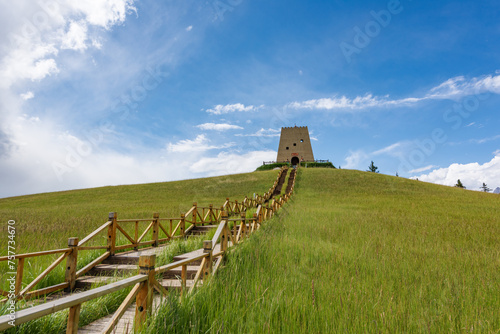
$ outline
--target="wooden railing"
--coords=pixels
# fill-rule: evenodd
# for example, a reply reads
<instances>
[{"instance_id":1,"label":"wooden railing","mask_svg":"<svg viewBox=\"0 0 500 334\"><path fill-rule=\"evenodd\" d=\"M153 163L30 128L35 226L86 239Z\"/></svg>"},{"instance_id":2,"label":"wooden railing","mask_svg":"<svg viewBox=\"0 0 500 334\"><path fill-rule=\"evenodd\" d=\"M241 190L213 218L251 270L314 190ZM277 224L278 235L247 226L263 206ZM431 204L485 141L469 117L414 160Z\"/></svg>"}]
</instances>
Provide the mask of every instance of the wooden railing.
<instances>
[{"instance_id":1,"label":"wooden railing","mask_svg":"<svg viewBox=\"0 0 500 334\"><path fill-rule=\"evenodd\" d=\"M153 218L139 219L118 219L117 212L111 212L108 217L108 221L99 227L81 240L74 238L68 238L68 248L0 257L0 261L8 261L9 267L16 268L15 292L15 298L4 298L1 302L5 302L13 299L17 300L34 298L61 290L70 291L74 290L77 279L83 276L108 257L115 255L118 251L137 250L141 247L157 247L174 239L185 237L187 233L197 225L214 224L220 224L222 212L226 211L229 216L239 215L248 209L262 205L271 198L274 191L282 174L287 172L287 167L283 167L279 172L276 180L267 192L263 196L257 195L252 199L246 198L240 202L227 199L220 209L210 205L206 207L198 207L195 202L189 211L177 218L160 218L159 213L154 213ZM23 288L23 282L25 259L50 255L62 254L40 274ZM36 290L32 290L58 266L62 263L66 258L65 282ZM79 270L77 270L78 253L89 250L104 250L105 252ZM106 233L107 245L95 246L87 246L86 244L97 236ZM120 234L128 243L121 245L116 245ZM0 296L9 297L9 292L0 290ZM126 230L130 231L129 224L134 224L132 236ZM144 230L140 230L140 224L147 224Z\"/></svg>"},{"instance_id":2,"label":"wooden railing","mask_svg":"<svg viewBox=\"0 0 500 334\"><path fill-rule=\"evenodd\" d=\"M18 265L18 275L22 280L22 275L24 259L30 257L62 253L60 257L32 282L19 293L19 297L25 298L29 295L39 294L66 288L70 289L74 288L75 280L116 251L128 248L135 248L147 245L156 246L161 242L169 240L177 236L182 237L185 233L185 223L189 221L192 225L217 222L217 216L221 219L212 240L203 241L204 254L195 256L155 268L155 255L139 257L139 275L84 292L78 293L43 304L16 312L15 324L18 325L61 310L70 308L67 326L67 333L77 333L80 310L83 303L107 294L132 286L131 291L109 321L103 333L111 333L129 306L136 300L135 330L140 330L145 321L146 316L152 309L153 289L164 295L168 292L156 279L154 275L163 273L181 266L181 294L186 293L187 265L196 261L202 261L189 292L193 291L200 279L206 279L217 271L228 248L236 245L260 228L262 223L273 216L290 198L295 185L295 171L291 172L286 194L267 202L265 206L258 203L256 213L250 218L246 217L246 213L243 209L255 204L257 200L245 199L242 203L226 201L222 207L230 208L233 214L240 210L240 218L229 218L229 212L213 210L213 206L198 208L195 203L188 213L180 218L159 218L159 214L154 214L152 219L126 219L118 220L116 213L110 213L108 221L78 243L78 238L69 238L68 248L57 250L17 255ZM56 286L27 293L33 287L66 257L67 263L66 282ZM77 272L76 267L78 250L107 249L105 253ZM104 230L108 231L108 245L104 248L82 246ZM116 246L116 233L118 229L131 243L123 246ZM10 328L11 315L0 316L0 331ZM135 231L133 239L119 224L135 222ZM141 236L138 235L138 223L151 222ZM146 233L152 229L153 241L142 242ZM271 195L277 184L277 180L267 193ZM22 281L16 281L16 291L20 290ZM163 231L165 238L159 238L159 230ZM168 230L163 226L162 222L169 222ZM277 179L288 170L282 169ZM215 253L216 245L220 245L219 251ZM173 229L173 222L178 220L177 225ZM186 220L186 215L190 215L192 220ZM229 228L232 222L233 228Z\"/></svg>"}]
</instances>

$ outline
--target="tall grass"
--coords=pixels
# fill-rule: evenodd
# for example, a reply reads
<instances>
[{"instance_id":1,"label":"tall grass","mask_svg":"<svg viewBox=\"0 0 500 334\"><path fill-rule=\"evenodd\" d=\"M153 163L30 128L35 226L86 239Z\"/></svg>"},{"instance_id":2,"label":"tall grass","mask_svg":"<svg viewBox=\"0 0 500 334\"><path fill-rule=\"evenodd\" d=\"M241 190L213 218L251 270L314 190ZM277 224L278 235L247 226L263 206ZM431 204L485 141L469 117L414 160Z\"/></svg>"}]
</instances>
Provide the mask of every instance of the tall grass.
<instances>
[{"instance_id":1,"label":"tall grass","mask_svg":"<svg viewBox=\"0 0 500 334\"><path fill-rule=\"evenodd\" d=\"M17 254L67 247L68 237L77 237L81 239L107 221L109 211L118 212L118 218L152 218L154 212L159 212L161 217L177 217L191 208L193 202L197 202L199 206L207 206L212 203L216 207L221 206L227 197L240 200L247 196L251 197L255 193L261 194L267 191L277 177L277 171L261 172L182 181L148 184L107 187L32 195L0 199L0 219L4 223L0 225L0 234L5 237L0 239L0 256L7 255L7 220L15 220ZM35 278L61 254L26 259L23 282L26 284ZM62 282L64 277L64 260L48 277L38 284L36 288L41 288ZM79 268L89 262L99 254L93 251L80 251L79 256ZM7 262L0 262L0 289L8 289L4 275L7 271ZM106 245L105 231L91 241L88 245ZM123 223L124 228L133 236L133 223ZM125 237L118 233L117 245L127 243ZM147 228L147 223L141 223L141 229Z\"/></svg>"},{"instance_id":2,"label":"tall grass","mask_svg":"<svg viewBox=\"0 0 500 334\"><path fill-rule=\"evenodd\" d=\"M262 333L326 333L333 332L434 333L465 332L500 333L500 219L499 212L500 196L441 186L372 173L343 170L328 170L302 169L299 174L293 199L278 215L264 225L262 229L228 255L226 265L214 278L181 304L176 298L168 299L158 315L153 319L147 332L190 333Z\"/></svg>"}]
</instances>

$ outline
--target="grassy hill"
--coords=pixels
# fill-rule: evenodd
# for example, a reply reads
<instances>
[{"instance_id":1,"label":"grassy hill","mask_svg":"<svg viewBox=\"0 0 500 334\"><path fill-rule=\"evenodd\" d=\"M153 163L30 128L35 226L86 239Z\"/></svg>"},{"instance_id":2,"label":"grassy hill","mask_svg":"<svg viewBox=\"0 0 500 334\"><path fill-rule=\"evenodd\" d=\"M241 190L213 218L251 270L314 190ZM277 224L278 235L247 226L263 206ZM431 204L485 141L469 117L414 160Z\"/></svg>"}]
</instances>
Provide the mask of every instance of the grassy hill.
<instances>
[{"instance_id":1,"label":"grassy hill","mask_svg":"<svg viewBox=\"0 0 500 334\"><path fill-rule=\"evenodd\" d=\"M170 297L147 331L151 333L164 332L288 333L367 332L472 332L499 333L500 326L500 196L447 187L384 175L356 171L327 169L300 169L293 199L256 234L229 254L226 265L211 282L180 304L177 297ZM64 247L69 236L83 237L105 221L109 211L117 211L122 218L150 217L155 210L164 216L186 211L192 203L221 205L226 197L239 198L266 191L276 178L276 170L213 178L144 185L102 188L27 196L0 200L0 215L5 223L14 218L19 229L17 240L21 252ZM6 238L1 243L3 253L7 242Z\"/></svg>"},{"instance_id":2,"label":"grassy hill","mask_svg":"<svg viewBox=\"0 0 500 334\"><path fill-rule=\"evenodd\" d=\"M148 332L194 332L265 333L398 332L479 332L498 333L500 329L500 196L447 187L383 175L356 171L323 169L301 169L292 203L252 238L229 256L227 265L209 285L198 291L194 297L181 304L174 299L168 301Z\"/></svg>"},{"instance_id":3,"label":"grassy hill","mask_svg":"<svg viewBox=\"0 0 500 334\"><path fill-rule=\"evenodd\" d=\"M241 200L246 196L252 197L254 193L265 193L275 180L277 175L277 171L260 172L172 182L106 187L31 195L0 199L0 216L4 223L0 227L2 235L7 234L7 220L16 220L18 253L23 253L42 250L65 248L69 237L77 237L82 238L107 221L109 212L118 212L118 218L151 218L154 212L159 212L161 217L178 217L180 213L187 212L195 201L200 207L212 204L216 207L222 206L226 198ZM4 238L0 243L6 247L0 247L0 256L6 254L8 238Z\"/></svg>"}]
</instances>

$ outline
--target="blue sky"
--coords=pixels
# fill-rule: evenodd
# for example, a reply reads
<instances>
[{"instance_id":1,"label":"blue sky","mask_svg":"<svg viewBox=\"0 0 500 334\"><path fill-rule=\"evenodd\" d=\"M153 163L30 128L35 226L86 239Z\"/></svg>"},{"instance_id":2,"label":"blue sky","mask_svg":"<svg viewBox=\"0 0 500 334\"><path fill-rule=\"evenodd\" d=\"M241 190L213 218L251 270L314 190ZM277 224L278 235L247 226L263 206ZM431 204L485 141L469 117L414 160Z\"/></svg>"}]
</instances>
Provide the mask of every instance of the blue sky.
<instances>
[{"instance_id":1,"label":"blue sky","mask_svg":"<svg viewBox=\"0 0 500 334\"><path fill-rule=\"evenodd\" d=\"M0 77L0 197L98 186L165 181L252 171L264 160L275 160L281 126L308 125L316 159L328 159L341 168L366 170L372 159L383 173L453 186L459 177L468 189L478 190L483 181L492 189L500 185L500 139L498 109L500 98L500 41L499 4L494 1L272 1L224 0L193 1L107 0L98 1L23 0L0 4Z\"/></svg>"}]
</instances>

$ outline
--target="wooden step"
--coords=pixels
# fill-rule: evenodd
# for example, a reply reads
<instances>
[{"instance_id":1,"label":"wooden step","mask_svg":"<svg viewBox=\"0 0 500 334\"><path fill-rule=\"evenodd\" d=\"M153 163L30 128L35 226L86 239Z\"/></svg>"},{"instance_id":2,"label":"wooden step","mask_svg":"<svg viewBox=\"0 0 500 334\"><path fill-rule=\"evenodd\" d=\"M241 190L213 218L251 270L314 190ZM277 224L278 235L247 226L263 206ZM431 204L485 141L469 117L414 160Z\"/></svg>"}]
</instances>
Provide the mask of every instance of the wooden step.
<instances>
[{"instance_id":1,"label":"wooden step","mask_svg":"<svg viewBox=\"0 0 500 334\"><path fill-rule=\"evenodd\" d=\"M182 271L181 267L164 272L163 277L163 278L168 279L174 279L178 278L180 279ZM187 279L193 279L195 276L199 268L199 264L198 266L194 265L189 265L188 264L186 273L187 275Z\"/></svg>"},{"instance_id":2,"label":"wooden step","mask_svg":"<svg viewBox=\"0 0 500 334\"><path fill-rule=\"evenodd\" d=\"M117 279L113 277L101 276L84 276L82 277L77 279L76 282L76 288L78 289L87 290L92 288L99 284L108 284L112 282L117 280Z\"/></svg>"},{"instance_id":3,"label":"wooden step","mask_svg":"<svg viewBox=\"0 0 500 334\"><path fill-rule=\"evenodd\" d=\"M89 271L89 275L100 276L112 276L126 274L138 274L138 266L133 264L99 264Z\"/></svg>"},{"instance_id":4,"label":"wooden step","mask_svg":"<svg viewBox=\"0 0 500 334\"><path fill-rule=\"evenodd\" d=\"M182 283L180 279L164 279L160 282L162 286L168 290L180 290L182 285ZM188 280L190 279L186 280L186 288L190 288L193 286L194 280ZM202 280L198 281L198 286L201 286L203 284Z\"/></svg>"}]
</instances>

